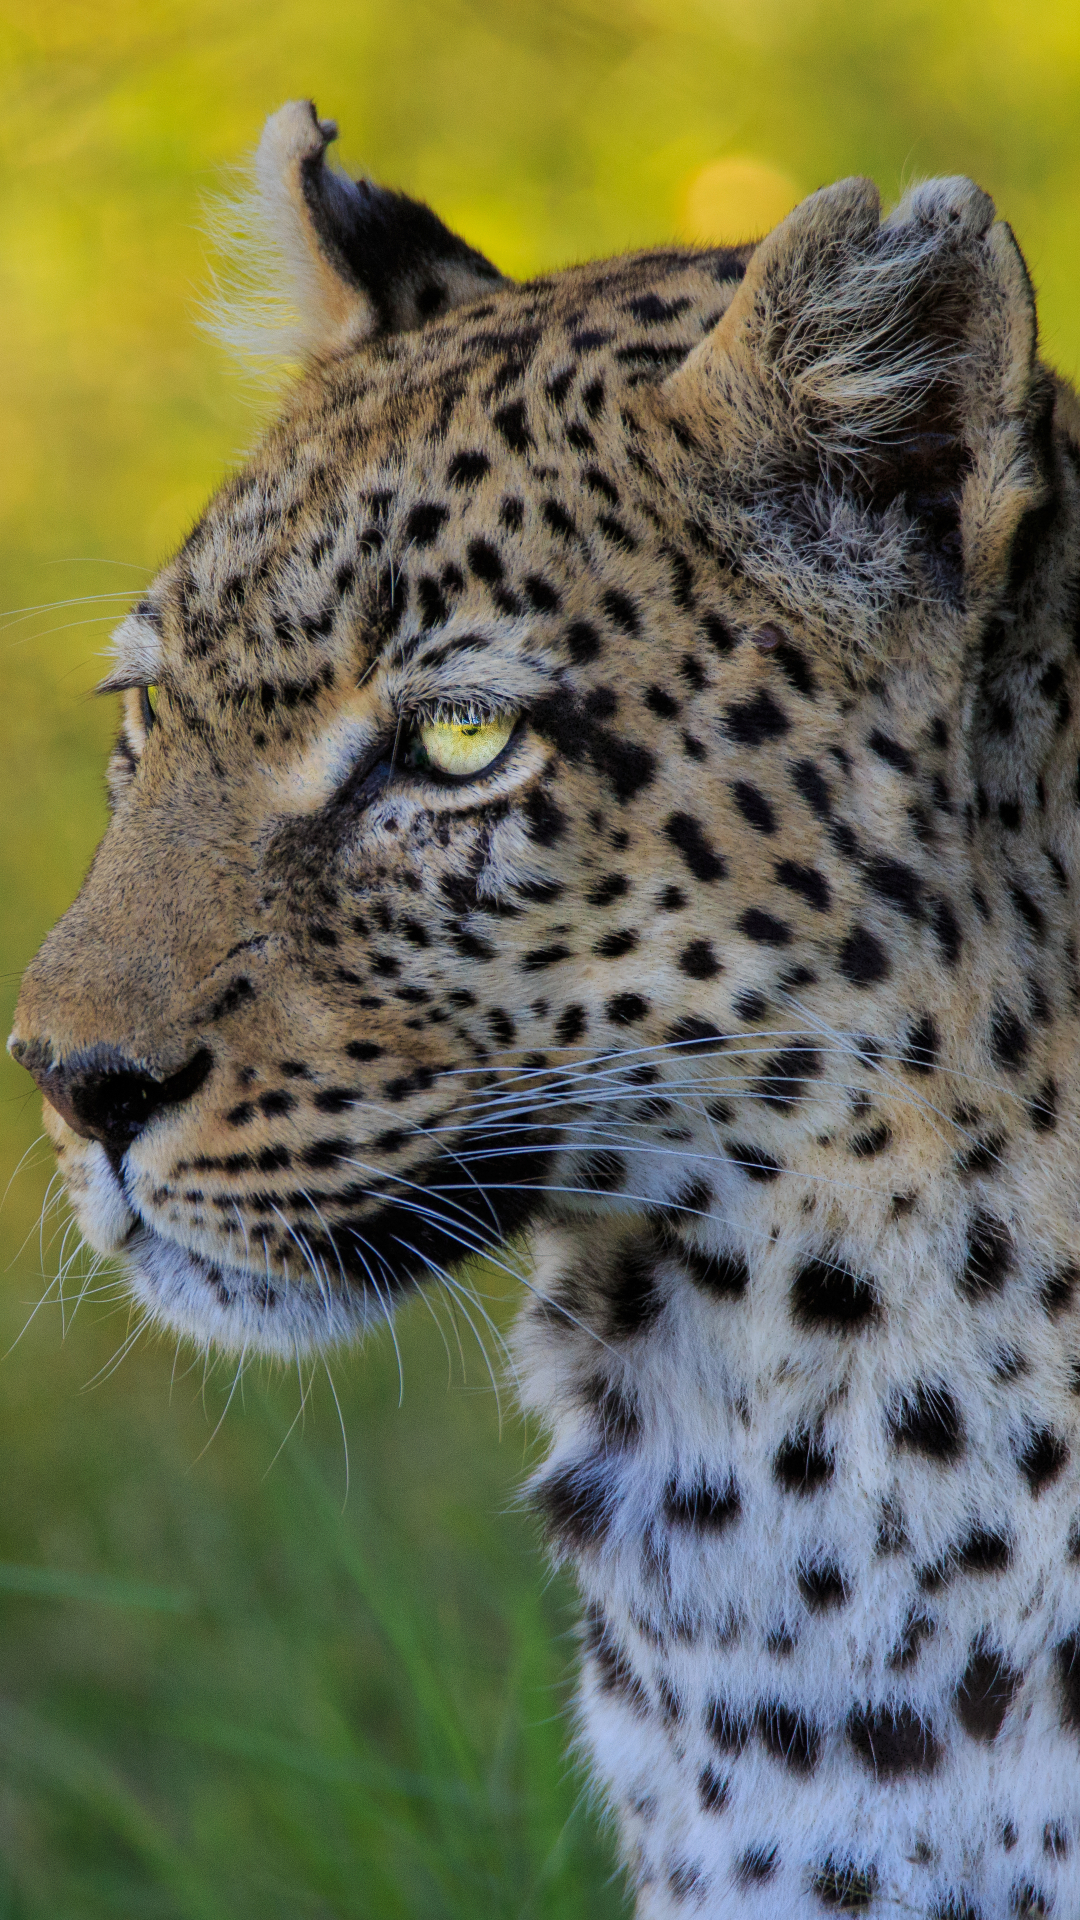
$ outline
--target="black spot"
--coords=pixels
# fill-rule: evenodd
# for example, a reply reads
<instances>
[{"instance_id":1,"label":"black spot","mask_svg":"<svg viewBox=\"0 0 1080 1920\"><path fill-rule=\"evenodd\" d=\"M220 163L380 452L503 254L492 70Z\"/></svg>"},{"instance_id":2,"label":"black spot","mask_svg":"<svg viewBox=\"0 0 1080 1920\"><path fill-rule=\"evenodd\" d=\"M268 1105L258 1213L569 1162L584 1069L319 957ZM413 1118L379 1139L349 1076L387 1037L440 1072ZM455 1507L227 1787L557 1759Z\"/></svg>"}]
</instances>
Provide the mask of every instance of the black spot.
<instances>
[{"instance_id":1,"label":"black spot","mask_svg":"<svg viewBox=\"0 0 1080 1920\"><path fill-rule=\"evenodd\" d=\"M1071 1634L1055 1648L1055 1658L1062 1695L1062 1725L1080 1737L1080 1631Z\"/></svg>"},{"instance_id":2,"label":"black spot","mask_svg":"<svg viewBox=\"0 0 1080 1920\"><path fill-rule=\"evenodd\" d=\"M263 1113L268 1117L274 1117L286 1114L293 1110L296 1104L295 1097L282 1088L268 1092L260 1096L258 1103Z\"/></svg>"},{"instance_id":3,"label":"black spot","mask_svg":"<svg viewBox=\"0 0 1080 1920\"><path fill-rule=\"evenodd\" d=\"M819 1760L822 1746L822 1734L816 1726L796 1709L777 1703L770 1703L759 1708L756 1718L758 1732L768 1752L798 1773L811 1774Z\"/></svg>"},{"instance_id":4,"label":"black spot","mask_svg":"<svg viewBox=\"0 0 1080 1920\"><path fill-rule=\"evenodd\" d=\"M556 613L560 606L559 595L553 586L541 576L536 574L527 574L523 583L526 598L531 610L540 613Z\"/></svg>"},{"instance_id":5,"label":"black spot","mask_svg":"<svg viewBox=\"0 0 1080 1920\"><path fill-rule=\"evenodd\" d=\"M903 862L888 856L873 856L866 860L864 870L867 883L877 895L908 918L915 921L920 920L923 914L921 878L914 870Z\"/></svg>"},{"instance_id":6,"label":"black spot","mask_svg":"<svg viewBox=\"0 0 1080 1920\"><path fill-rule=\"evenodd\" d=\"M624 874L615 873L607 876L587 891L586 898L590 905L601 907L611 904L615 900L625 896L630 890L630 882Z\"/></svg>"},{"instance_id":7,"label":"black spot","mask_svg":"<svg viewBox=\"0 0 1080 1920\"><path fill-rule=\"evenodd\" d=\"M1052 1860L1065 1860L1068 1856L1071 1846L1071 1838L1068 1828L1064 1822L1048 1822L1044 1824L1043 1837L1043 1852Z\"/></svg>"},{"instance_id":8,"label":"black spot","mask_svg":"<svg viewBox=\"0 0 1080 1920\"><path fill-rule=\"evenodd\" d=\"M692 815L682 812L678 812L669 816L664 829L666 836L678 851L694 878L704 883L725 878L727 869L725 862L715 850L700 822Z\"/></svg>"},{"instance_id":9,"label":"black spot","mask_svg":"<svg viewBox=\"0 0 1080 1920\"><path fill-rule=\"evenodd\" d=\"M953 1462L963 1453L964 1441L963 1421L956 1400L945 1386L933 1386L921 1381L904 1395L890 1422L895 1444L943 1462Z\"/></svg>"},{"instance_id":10,"label":"black spot","mask_svg":"<svg viewBox=\"0 0 1080 1920\"><path fill-rule=\"evenodd\" d=\"M644 699L645 705L660 719L672 719L679 713L679 701L658 685L651 685L645 690Z\"/></svg>"},{"instance_id":11,"label":"black spot","mask_svg":"<svg viewBox=\"0 0 1080 1920\"><path fill-rule=\"evenodd\" d=\"M863 1325L878 1315L879 1305L875 1289L869 1281L842 1261L814 1259L797 1271L792 1287L792 1312L797 1322L811 1330L826 1328L841 1332Z\"/></svg>"},{"instance_id":12,"label":"black spot","mask_svg":"<svg viewBox=\"0 0 1080 1920\"><path fill-rule=\"evenodd\" d=\"M706 1734L720 1752L735 1756L741 1753L748 1743L751 1732L751 1722L720 1698L711 1700L706 1710L704 1728Z\"/></svg>"},{"instance_id":13,"label":"black spot","mask_svg":"<svg viewBox=\"0 0 1080 1920\"><path fill-rule=\"evenodd\" d=\"M717 1488L703 1481L688 1487L680 1487L673 1481L667 1487L664 1498L664 1516L671 1524L707 1533L720 1533L739 1515L741 1508L739 1493L732 1479Z\"/></svg>"},{"instance_id":14,"label":"black spot","mask_svg":"<svg viewBox=\"0 0 1080 1920\"><path fill-rule=\"evenodd\" d=\"M822 1066L820 1053L808 1041L780 1051L765 1061L761 1074L754 1083L754 1094L784 1112L791 1111L805 1093L807 1080L820 1074Z\"/></svg>"},{"instance_id":15,"label":"black spot","mask_svg":"<svg viewBox=\"0 0 1080 1920\"><path fill-rule=\"evenodd\" d=\"M798 1576L799 1589L812 1612L825 1612L845 1605L850 1597L849 1589L840 1567L835 1562L827 1562L816 1565L800 1568Z\"/></svg>"},{"instance_id":16,"label":"black spot","mask_svg":"<svg viewBox=\"0 0 1080 1920\"><path fill-rule=\"evenodd\" d=\"M743 1890L765 1883L775 1875L778 1863L776 1847L760 1844L746 1849L736 1862L735 1875L737 1883Z\"/></svg>"},{"instance_id":17,"label":"black spot","mask_svg":"<svg viewBox=\"0 0 1080 1920\"><path fill-rule=\"evenodd\" d=\"M958 1550L957 1559L962 1571L977 1574L1006 1571L1011 1562L1011 1547L1007 1537L982 1529L975 1529L964 1541Z\"/></svg>"},{"instance_id":18,"label":"black spot","mask_svg":"<svg viewBox=\"0 0 1080 1920\"><path fill-rule=\"evenodd\" d=\"M602 1375L595 1375L586 1386L586 1399L593 1404L604 1447L614 1449L625 1449L634 1445L640 1436L641 1427L640 1418L634 1400L615 1382L606 1381Z\"/></svg>"},{"instance_id":19,"label":"black spot","mask_svg":"<svg viewBox=\"0 0 1080 1920\"><path fill-rule=\"evenodd\" d=\"M965 1179L974 1175L991 1172L999 1162L1007 1141L1003 1135L992 1134L976 1141L962 1154L957 1156L957 1172ZM958 1113L958 1124L965 1124Z\"/></svg>"},{"instance_id":20,"label":"black spot","mask_svg":"<svg viewBox=\"0 0 1080 1920\"><path fill-rule=\"evenodd\" d=\"M581 1038L587 1028L587 1018L584 1010L579 1004L572 1004L565 1007L558 1017L555 1026L555 1037L560 1046L569 1046Z\"/></svg>"},{"instance_id":21,"label":"black spot","mask_svg":"<svg viewBox=\"0 0 1080 1920\"><path fill-rule=\"evenodd\" d=\"M997 812L1001 823L1008 831L1018 831L1020 827L1022 818L1022 811L1019 801L1015 799L999 801Z\"/></svg>"},{"instance_id":22,"label":"black spot","mask_svg":"<svg viewBox=\"0 0 1080 1920\"><path fill-rule=\"evenodd\" d=\"M782 737L790 730L790 722L786 714L766 689L761 689L747 701L731 703L725 710L724 717L729 735L736 744L754 748Z\"/></svg>"},{"instance_id":23,"label":"black spot","mask_svg":"<svg viewBox=\"0 0 1080 1920\"><path fill-rule=\"evenodd\" d=\"M891 971L891 964L883 946L874 934L860 926L855 926L842 943L839 954L840 971L850 983L861 988L868 987L888 977Z\"/></svg>"},{"instance_id":24,"label":"black spot","mask_svg":"<svg viewBox=\"0 0 1080 1920\"><path fill-rule=\"evenodd\" d=\"M974 1644L956 1695L956 1712L965 1732L974 1739L989 1743L998 1736L1013 1697L1023 1678L1022 1673L1010 1667L1003 1654L978 1640Z\"/></svg>"},{"instance_id":25,"label":"black spot","mask_svg":"<svg viewBox=\"0 0 1080 1920\"><path fill-rule=\"evenodd\" d=\"M870 1129L853 1137L850 1143L849 1150L855 1157L864 1158L875 1156L888 1148L892 1140L891 1130L885 1123L881 1122Z\"/></svg>"},{"instance_id":26,"label":"black spot","mask_svg":"<svg viewBox=\"0 0 1080 1920\"><path fill-rule=\"evenodd\" d=\"M678 1252L694 1284L705 1293L717 1298L730 1299L741 1298L745 1293L749 1283L749 1270L745 1257L740 1253L707 1253L681 1243Z\"/></svg>"},{"instance_id":27,"label":"black spot","mask_svg":"<svg viewBox=\"0 0 1080 1920\"><path fill-rule=\"evenodd\" d=\"M933 1772L941 1757L940 1745L930 1726L908 1705L899 1705L852 1713L847 1728L850 1743L861 1760L882 1780Z\"/></svg>"},{"instance_id":28,"label":"black spot","mask_svg":"<svg viewBox=\"0 0 1080 1920\"><path fill-rule=\"evenodd\" d=\"M913 755L899 743L884 734L875 728L868 737L868 747L895 770L906 775L912 775L916 770L916 763Z\"/></svg>"},{"instance_id":29,"label":"black spot","mask_svg":"<svg viewBox=\"0 0 1080 1920\"><path fill-rule=\"evenodd\" d=\"M621 929L604 935L593 947L593 953L598 957L609 959L620 958L636 949L639 938L637 932L631 929Z\"/></svg>"},{"instance_id":30,"label":"black spot","mask_svg":"<svg viewBox=\"0 0 1080 1920\"><path fill-rule=\"evenodd\" d=\"M742 1168L749 1178L756 1183L768 1183L778 1178L784 1167L762 1148L751 1143L729 1142L726 1149L729 1158Z\"/></svg>"},{"instance_id":31,"label":"black spot","mask_svg":"<svg viewBox=\"0 0 1080 1920\"><path fill-rule=\"evenodd\" d=\"M493 416L494 423L511 451L518 454L524 454L532 447L533 441L529 429L524 403L518 400L506 404L496 410Z\"/></svg>"},{"instance_id":32,"label":"black spot","mask_svg":"<svg viewBox=\"0 0 1080 1920\"><path fill-rule=\"evenodd\" d=\"M929 1074L935 1070L940 1044L940 1039L935 1019L928 1013L923 1013L909 1031L902 1055L902 1061L909 1071L919 1074Z\"/></svg>"},{"instance_id":33,"label":"black spot","mask_svg":"<svg viewBox=\"0 0 1080 1920\"><path fill-rule=\"evenodd\" d=\"M526 797L522 807L529 836L537 845L551 846L561 839L566 829L566 817L549 793L544 788L534 787Z\"/></svg>"},{"instance_id":34,"label":"black spot","mask_svg":"<svg viewBox=\"0 0 1080 1920\"><path fill-rule=\"evenodd\" d=\"M977 1527L952 1552L940 1561L922 1569L919 1575L919 1583L924 1592L938 1592L948 1584L956 1572L978 1575L993 1574L1006 1571L1011 1563L1012 1551L1008 1537Z\"/></svg>"},{"instance_id":35,"label":"black spot","mask_svg":"<svg viewBox=\"0 0 1080 1920\"><path fill-rule=\"evenodd\" d=\"M590 491L602 497L612 506L618 506L620 501L619 490L607 475L596 467L590 466L584 470L582 477Z\"/></svg>"},{"instance_id":36,"label":"black spot","mask_svg":"<svg viewBox=\"0 0 1080 1920\"><path fill-rule=\"evenodd\" d=\"M467 549L467 562L470 569L477 578L488 584L496 583L502 580L504 572L502 560L497 550L489 540L477 536L469 541Z\"/></svg>"},{"instance_id":37,"label":"black spot","mask_svg":"<svg viewBox=\"0 0 1080 1920\"><path fill-rule=\"evenodd\" d=\"M456 454L450 461L447 472L449 483L460 488L475 484L490 470L490 462L486 455L477 451L463 451Z\"/></svg>"},{"instance_id":38,"label":"black spot","mask_svg":"<svg viewBox=\"0 0 1080 1920\"><path fill-rule=\"evenodd\" d=\"M572 957L572 950L563 942L554 942L547 946L527 951L520 958L519 965L523 971L536 972L561 963ZM488 957L492 950L487 948L484 957Z\"/></svg>"},{"instance_id":39,"label":"black spot","mask_svg":"<svg viewBox=\"0 0 1080 1920\"><path fill-rule=\"evenodd\" d=\"M1014 907L1037 942L1041 943L1045 939L1046 927L1045 916L1041 908L1028 891L1017 882L1012 881L1009 888Z\"/></svg>"},{"instance_id":40,"label":"black spot","mask_svg":"<svg viewBox=\"0 0 1080 1920\"><path fill-rule=\"evenodd\" d=\"M700 629L703 639L719 654L724 657L734 651L737 644L737 637L726 622L716 613L708 613L703 616Z\"/></svg>"},{"instance_id":41,"label":"black spot","mask_svg":"<svg viewBox=\"0 0 1080 1920\"><path fill-rule=\"evenodd\" d=\"M649 1710L646 1691L634 1670L627 1653L614 1637L600 1608L594 1606L588 1609L585 1622L585 1646L596 1662L600 1691L623 1701L634 1712L643 1715Z\"/></svg>"},{"instance_id":42,"label":"black spot","mask_svg":"<svg viewBox=\"0 0 1080 1920\"><path fill-rule=\"evenodd\" d=\"M639 616L633 601L627 594L615 589L609 589L602 595L602 603L609 617L615 625L625 632L632 635L637 633L639 626Z\"/></svg>"},{"instance_id":43,"label":"black spot","mask_svg":"<svg viewBox=\"0 0 1080 1920\"><path fill-rule=\"evenodd\" d=\"M1030 1043L1028 1035L1022 1023L1012 1009L998 1008L993 1015L991 1023L991 1043L995 1058L1002 1067L1011 1072L1019 1071L1027 1057Z\"/></svg>"},{"instance_id":44,"label":"black spot","mask_svg":"<svg viewBox=\"0 0 1080 1920\"><path fill-rule=\"evenodd\" d=\"M679 969L692 978L701 980L714 978L721 970L721 964L716 958L711 943L705 939L698 939L688 943L678 958Z\"/></svg>"},{"instance_id":45,"label":"black spot","mask_svg":"<svg viewBox=\"0 0 1080 1920\"><path fill-rule=\"evenodd\" d=\"M939 895L931 904L930 913L931 925L941 947L944 960L951 967L956 965L962 951L963 939L958 919L950 901Z\"/></svg>"},{"instance_id":46,"label":"black spot","mask_svg":"<svg viewBox=\"0 0 1080 1920\"><path fill-rule=\"evenodd\" d=\"M730 792L737 808L749 824L758 831L768 835L775 833L777 829L777 818L775 809L763 793L749 781L738 780L730 784Z\"/></svg>"},{"instance_id":47,"label":"black spot","mask_svg":"<svg viewBox=\"0 0 1080 1920\"><path fill-rule=\"evenodd\" d=\"M1032 1495L1036 1497L1062 1472L1070 1457L1070 1450L1065 1440L1045 1426L1030 1433L1017 1457L1017 1465L1027 1481Z\"/></svg>"},{"instance_id":48,"label":"black spot","mask_svg":"<svg viewBox=\"0 0 1080 1920\"><path fill-rule=\"evenodd\" d=\"M561 1546L582 1550L595 1543L602 1537L610 1523L612 1506L609 1477L605 1462L585 1461L561 1469L541 1481L532 1496L549 1538Z\"/></svg>"},{"instance_id":49,"label":"black spot","mask_svg":"<svg viewBox=\"0 0 1080 1920\"><path fill-rule=\"evenodd\" d=\"M1080 1269L1070 1263L1051 1272L1044 1281L1040 1291L1041 1304L1050 1318L1054 1320L1072 1306L1080 1276Z\"/></svg>"},{"instance_id":50,"label":"black spot","mask_svg":"<svg viewBox=\"0 0 1080 1920\"><path fill-rule=\"evenodd\" d=\"M673 1867L668 1877L668 1888L675 1900L680 1901L694 1899L695 1904L699 1904L699 1896L704 1892L705 1882L702 1868L690 1862L681 1862Z\"/></svg>"},{"instance_id":51,"label":"black spot","mask_svg":"<svg viewBox=\"0 0 1080 1920\"><path fill-rule=\"evenodd\" d=\"M656 759L651 751L638 743L598 728L590 742L590 750L595 764L611 783L620 802L628 801L642 788L650 784L655 776Z\"/></svg>"},{"instance_id":52,"label":"black spot","mask_svg":"<svg viewBox=\"0 0 1080 1920\"><path fill-rule=\"evenodd\" d=\"M832 810L832 796L826 780L812 760L804 759L794 764L791 769L791 777L796 790L818 819L826 821L830 818Z\"/></svg>"},{"instance_id":53,"label":"black spot","mask_svg":"<svg viewBox=\"0 0 1080 1920\"><path fill-rule=\"evenodd\" d=\"M1033 1129L1040 1133L1049 1133L1055 1131L1057 1124L1057 1089L1054 1080L1048 1077L1039 1088L1029 1104L1029 1110Z\"/></svg>"},{"instance_id":54,"label":"black spot","mask_svg":"<svg viewBox=\"0 0 1080 1920\"><path fill-rule=\"evenodd\" d=\"M1003 1222L979 1210L974 1216L964 1272L960 1282L962 1290L974 1301L1001 1291L1013 1266L1014 1248L1012 1236Z\"/></svg>"},{"instance_id":55,"label":"black spot","mask_svg":"<svg viewBox=\"0 0 1080 1920\"><path fill-rule=\"evenodd\" d=\"M813 674L803 652L788 640L782 639L771 650L772 657L777 661L789 683L799 694L808 699L815 698L817 690Z\"/></svg>"},{"instance_id":56,"label":"black spot","mask_svg":"<svg viewBox=\"0 0 1080 1920\"><path fill-rule=\"evenodd\" d=\"M831 891L826 877L816 868L789 860L785 860L776 864L774 871L778 883L799 896L816 911L827 912L831 907Z\"/></svg>"},{"instance_id":57,"label":"black spot","mask_svg":"<svg viewBox=\"0 0 1080 1920\"><path fill-rule=\"evenodd\" d=\"M623 1249L616 1266L606 1285L608 1301L608 1331L614 1337L629 1338L653 1325L662 1310L664 1302L656 1283L657 1249L646 1243L630 1245Z\"/></svg>"},{"instance_id":58,"label":"black spot","mask_svg":"<svg viewBox=\"0 0 1080 1920\"><path fill-rule=\"evenodd\" d=\"M604 399L604 383L602 377L596 376L582 389L582 400L589 417L595 420L603 409Z\"/></svg>"},{"instance_id":59,"label":"black spot","mask_svg":"<svg viewBox=\"0 0 1080 1920\"><path fill-rule=\"evenodd\" d=\"M607 1001L605 1012L610 1021L618 1025L628 1025L643 1019L651 1009L648 1000L636 993L627 991L616 995Z\"/></svg>"},{"instance_id":60,"label":"black spot","mask_svg":"<svg viewBox=\"0 0 1080 1920\"><path fill-rule=\"evenodd\" d=\"M897 1642L888 1657L887 1663L891 1670L898 1672L905 1671L916 1662L923 1644L936 1634L936 1624L926 1612L912 1607L908 1612Z\"/></svg>"},{"instance_id":61,"label":"black spot","mask_svg":"<svg viewBox=\"0 0 1080 1920\"><path fill-rule=\"evenodd\" d=\"M577 665L586 665L595 660L601 651L602 643L594 627L588 621L578 620L569 625L566 634L566 644L572 658Z\"/></svg>"},{"instance_id":62,"label":"black spot","mask_svg":"<svg viewBox=\"0 0 1080 1920\"><path fill-rule=\"evenodd\" d=\"M774 1458L774 1476L786 1491L805 1496L812 1494L831 1480L835 1470L835 1461L832 1451L827 1449L819 1433L814 1434L804 1429L786 1438Z\"/></svg>"},{"instance_id":63,"label":"black spot","mask_svg":"<svg viewBox=\"0 0 1080 1920\"><path fill-rule=\"evenodd\" d=\"M736 923L737 928L749 939L759 944L780 947L790 944L792 933L790 926L763 909L755 907L745 910Z\"/></svg>"},{"instance_id":64,"label":"black spot","mask_svg":"<svg viewBox=\"0 0 1080 1920\"><path fill-rule=\"evenodd\" d=\"M699 1803L703 1811L710 1814L718 1814L722 1812L727 1802L729 1791L729 1781L710 1764L704 1767L698 1777L698 1791Z\"/></svg>"},{"instance_id":65,"label":"black spot","mask_svg":"<svg viewBox=\"0 0 1080 1920\"><path fill-rule=\"evenodd\" d=\"M611 1151L601 1151L589 1155L579 1166L578 1179L581 1187L588 1191L611 1192L618 1191L626 1182L626 1163L620 1155Z\"/></svg>"},{"instance_id":66,"label":"black spot","mask_svg":"<svg viewBox=\"0 0 1080 1920\"><path fill-rule=\"evenodd\" d=\"M407 516L405 524L405 537L418 546L425 547L435 540L448 516L446 508L430 502L422 502L413 506Z\"/></svg>"}]
</instances>

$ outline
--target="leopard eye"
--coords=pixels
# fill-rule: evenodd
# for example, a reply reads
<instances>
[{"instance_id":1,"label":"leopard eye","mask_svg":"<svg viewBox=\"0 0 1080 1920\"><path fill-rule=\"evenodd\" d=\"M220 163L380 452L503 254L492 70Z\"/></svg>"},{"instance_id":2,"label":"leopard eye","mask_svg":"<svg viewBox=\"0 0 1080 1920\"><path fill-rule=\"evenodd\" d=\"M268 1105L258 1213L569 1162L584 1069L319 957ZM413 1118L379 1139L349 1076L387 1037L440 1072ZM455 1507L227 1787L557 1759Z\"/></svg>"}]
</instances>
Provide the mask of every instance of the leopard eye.
<instances>
[{"instance_id":1,"label":"leopard eye","mask_svg":"<svg viewBox=\"0 0 1080 1920\"><path fill-rule=\"evenodd\" d=\"M415 720L406 755L406 763L420 770L430 769L451 777L468 778L489 766L508 744L519 718L518 712L508 711L491 714L469 707L445 706Z\"/></svg>"},{"instance_id":2,"label":"leopard eye","mask_svg":"<svg viewBox=\"0 0 1080 1920\"><path fill-rule=\"evenodd\" d=\"M156 722L159 700L159 689L157 685L149 685L141 689L141 700L143 724L147 734Z\"/></svg>"}]
</instances>

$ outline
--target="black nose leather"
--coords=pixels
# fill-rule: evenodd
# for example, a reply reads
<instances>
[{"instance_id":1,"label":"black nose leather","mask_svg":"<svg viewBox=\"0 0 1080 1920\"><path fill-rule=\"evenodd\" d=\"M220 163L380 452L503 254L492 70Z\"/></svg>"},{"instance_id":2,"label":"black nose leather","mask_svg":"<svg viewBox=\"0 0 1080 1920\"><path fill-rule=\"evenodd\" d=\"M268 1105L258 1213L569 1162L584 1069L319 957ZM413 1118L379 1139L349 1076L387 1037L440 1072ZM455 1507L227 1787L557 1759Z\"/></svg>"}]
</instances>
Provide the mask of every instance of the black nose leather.
<instances>
[{"instance_id":1,"label":"black nose leather","mask_svg":"<svg viewBox=\"0 0 1080 1920\"><path fill-rule=\"evenodd\" d=\"M26 1063L45 1098L77 1133L102 1143L112 1155L122 1154L153 1118L164 1109L178 1106L190 1099L207 1078L213 1063L211 1051L203 1046L178 1072L159 1080L135 1067L114 1053L45 1068Z\"/></svg>"}]
</instances>

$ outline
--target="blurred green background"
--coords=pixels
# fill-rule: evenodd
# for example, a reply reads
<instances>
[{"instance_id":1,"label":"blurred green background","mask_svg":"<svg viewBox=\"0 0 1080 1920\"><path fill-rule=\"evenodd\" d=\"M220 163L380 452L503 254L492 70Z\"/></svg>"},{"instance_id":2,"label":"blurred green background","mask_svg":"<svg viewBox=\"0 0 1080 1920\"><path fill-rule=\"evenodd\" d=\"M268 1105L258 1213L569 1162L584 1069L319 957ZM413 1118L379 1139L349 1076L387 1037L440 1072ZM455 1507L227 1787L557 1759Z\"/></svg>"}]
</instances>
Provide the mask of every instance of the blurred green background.
<instances>
[{"instance_id":1,"label":"blurred green background","mask_svg":"<svg viewBox=\"0 0 1080 1920\"><path fill-rule=\"evenodd\" d=\"M0 663L4 833L0 837L0 926L5 1028L20 970L76 888L104 822L101 769L114 714L88 697L108 629L257 431L270 399L197 325L211 283L204 207L284 98L307 94L342 123L342 160L422 196L514 274L670 237L738 238L770 226L803 192L853 170L874 174L887 198L926 172L972 172L1015 225L1040 293L1044 351L1067 373L1080 365L1080 8L1068 0L439 0L4 0L0 10ZM82 1269L49 1290L66 1243L63 1213L41 1213L51 1169L24 1076L0 1068L0 1410L0 1916L199 1916L611 1920L624 1909L610 1845L565 1750L575 1642L570 1588L549 1577L515 1493L531 1443L504 1397L502 1429L483 1357L467 1325L411 1307L389 1336L334 1364L352 1472L326 1377L314 1380L302 1423L298 1379L249 1376L228 1404L232 1375L142 1340L113 1368L130 1326L114 1286L88 1295L71 1321ZM477 1278L497 1327L509 1324L513 1292L495 1269Z\"/></svg>"}]
</instances>

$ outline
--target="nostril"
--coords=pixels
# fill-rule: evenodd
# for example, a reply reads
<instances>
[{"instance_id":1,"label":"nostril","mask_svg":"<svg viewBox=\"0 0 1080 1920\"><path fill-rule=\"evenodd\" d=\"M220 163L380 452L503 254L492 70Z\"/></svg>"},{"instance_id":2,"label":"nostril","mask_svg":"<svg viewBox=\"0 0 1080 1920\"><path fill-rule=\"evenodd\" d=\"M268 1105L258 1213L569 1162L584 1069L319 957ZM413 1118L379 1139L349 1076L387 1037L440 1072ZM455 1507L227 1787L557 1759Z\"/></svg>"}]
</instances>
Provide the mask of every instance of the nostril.
<instances>
[{"instance_id":1,"label":"nostril","mask_svg":"<svg viewBox=\"0 0 1080 1920\"><path fill-rule=\"evenodd\" d=\"M112 1155L122 1154L156 1114L189 1100L207 1078L214 1060L209 1048L202 1047L176 1073L160 1080L113 1055L104 1060L63 1063L49 1068L30 1067L45 1098L78 1134L100 1141Z\"/></svg>"}]
</instances>

